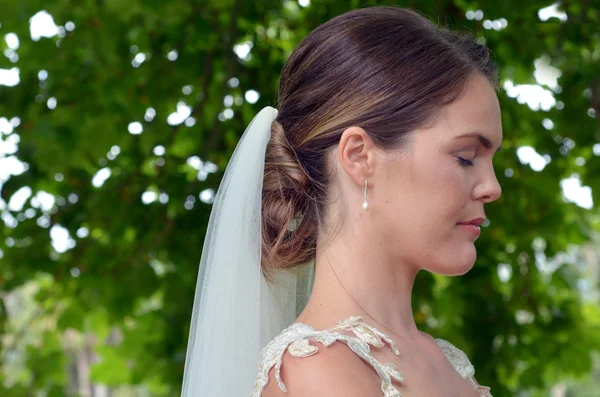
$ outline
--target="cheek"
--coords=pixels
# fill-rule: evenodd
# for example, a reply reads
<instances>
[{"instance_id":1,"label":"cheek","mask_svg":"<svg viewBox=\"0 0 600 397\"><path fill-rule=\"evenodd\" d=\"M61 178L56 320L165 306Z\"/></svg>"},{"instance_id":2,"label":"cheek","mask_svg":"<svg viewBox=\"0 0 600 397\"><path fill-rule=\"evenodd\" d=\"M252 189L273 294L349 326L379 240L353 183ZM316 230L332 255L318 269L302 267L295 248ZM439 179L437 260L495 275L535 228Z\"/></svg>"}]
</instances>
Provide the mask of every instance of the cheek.
<instances>
[{"instance_id":1,"label":"cheek","mask_svg":"<svg viewBox=\"0 0 600 397\"><path fill-rule=\"evenodd\" d=\"M448 195L452 194L451 187L456 182L434 170L424 169L413 164L412 170L405 172L401 171L389 177L388 183L381 201L382 205L379 215L379 221L385 235L394 240L399 236L403 236L402 240L412 245L420 245L424 235L430 236L433 230L438 225L440 216L447 217L443 212L448 212Z\"/></svg>"},{"instance_id":2,"label":"cheek","mask_svg":"<svg viewBox=\"0 0 600 397\"><path fill-rule=\"evenodd\" d=\"M414 246L421 246L433 240L446 239L463 213L470 200L470 185L468 169L464 169L454 162L451 156L438 154L434 156L415 156L411 159L405 159L387 168L389 170L384 181L385 188L373 193L384 197L377 197L378 213L378 222L386 239L393 239L387 243L396 241L398 236L403 236L404 241L409 241Z\"/></svg>"},{"instance_id":3,"label":"cheek","mask_svg":"<svg viewBox=\"0 0 600 397\"><path fill-rule=\"evenodd\" d=\"M418 195L414 199L417 205L424 207L423 210L435 217L441 218L452 217L459 210L467 204L470 194L468 170L462 168L451 161L438 162L439 166L432 162L427 164L422 169L415 181L418 181L418 186L415 192Z\"/></svg>"}]
</instances>

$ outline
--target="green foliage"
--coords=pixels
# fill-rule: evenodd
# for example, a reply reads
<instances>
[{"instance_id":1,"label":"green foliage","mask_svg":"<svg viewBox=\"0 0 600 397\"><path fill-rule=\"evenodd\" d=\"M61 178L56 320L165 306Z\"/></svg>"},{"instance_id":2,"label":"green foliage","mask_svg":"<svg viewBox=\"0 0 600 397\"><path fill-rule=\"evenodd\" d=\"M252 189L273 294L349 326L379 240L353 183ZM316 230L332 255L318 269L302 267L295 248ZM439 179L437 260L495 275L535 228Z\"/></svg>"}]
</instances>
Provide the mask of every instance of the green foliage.
<instances>
[{"instance_id":1,"label":"green foliage","mask_svg":"<svg viewBox=\"0 0 600 397\"><path fill-rule=\"evenodd\" d=\"M600 314L597 306L585 304L575 286L580 275L566 264L547 274L536 267L536 253L552 257L588 239L600 229L598 209L585 210L563 200L559 181L576 173L592 190L596 204L600 201L600 157L592 151L600 136L598 120L587 115L591 107L600 115L600 53L599 14L585 1L564 1L561 6L568 14L568 22L539 22L538 10L549 5L546 1L441 0L436 2L355 0L349 1L315 0L305 9L293 1L81 0L0 0L0 35L15 32L20 40L17 64L0 56L0 69L20 68L20 85L0 88L0 117L21 118L15 132L21 139L15 155L29 166L26 172L12 176L2 185L1 196L6 202L24 185L57 196L57 202L48 212L27 201L22 211L3 210L19 220L16 228L0 224L0 293L14 291L42 274L47 276L35 296L41 317L54 325L39 332L39 340L24 342L25 370L14 384L7 386L0 370L0 395L21 396L37 390L60 396L67 388L68 351L59 341L66 329L96 337L99 360L90 373L93 380L110 386L143 385L155 396L179 395L199 258L211 205L198 200L201 192L217 188L224 168L243 130L259 109L276 103L277 79L287 56L311 29L348 9L377 4L396 4L416 8L436 21L484 38L493 52L503 82L509 78L516 84L534 84L534 61L543 56L563 73L558 81L562 90L553 94L565 107L536 112L500 91L504 130L504 150L497 156L496 169L505 194L487 210L491 223L478 242L478 265L464 277L449 279L422 273L415 287L415 313L422 329L454 342L471 356L482 384L491 385L496 397L513 396L520 390L540 390L564 377L584 374L591 368L590 350L600 348ZM31 40L28 19L44 8L60 27L72 20L76 28L56 37ZM526 144L552 159L541 173L519 162L515 149ZM77 245L59 254L52 247L47 225L65 227ZM508 27L500 31L484 29L482 20L466 19L465 11L482 9L487 20L507 19ZM171 125L166 121L182 101L189 106L194 122ZM187 159L196 156L219 166L202 179ZM112 173L100 188L92 186L93 175L107 166ZM251 41L251 58L239 60L232 47ZM168 199L145 204L140 199L145 191L168 194ZM509 281L501 281L498 275L499 262L513 270ZM0 332L10 336L14 332L1 309ZM257 90L261 96L254 105L243 99L246 91ZM140 122L144 132L136 136L127 131L130 123ZM110 333L118 327L122 340L115 344ZM5 364L13 347L2 343ZM227 106L233 110L233 117L220 121ZM555 123L550 131L541 126L546 117ZM546 245L541 251L533 247L540 237ZM58 100L54 110L46 106L49 98ZM90 233L84 237L75 237L82 227ZM158 144L165 148L165 154L153 153ZM577 143L566 150L565 137ZM147 117L147 108L155 109L155 118ZM46 80L39 79L40 69L48 72ZM227 94L235 104L224 105ZM39 226L41 216L49 224ZM140 64L137 53L146 55ZM24 215L31 208L36 216Z\"/></svg>"}]
</instances>

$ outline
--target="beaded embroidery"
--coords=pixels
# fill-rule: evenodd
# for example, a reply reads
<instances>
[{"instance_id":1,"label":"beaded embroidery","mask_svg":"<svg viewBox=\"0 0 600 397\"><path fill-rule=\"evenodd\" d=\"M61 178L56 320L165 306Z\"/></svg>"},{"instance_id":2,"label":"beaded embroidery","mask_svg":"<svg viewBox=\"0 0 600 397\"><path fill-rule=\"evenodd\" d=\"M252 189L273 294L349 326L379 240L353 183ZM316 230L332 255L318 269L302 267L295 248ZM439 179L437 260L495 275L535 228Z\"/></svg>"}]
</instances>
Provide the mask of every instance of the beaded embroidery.
<instances>
[{"instance_id":1,"label":"beaded embroidery","mask_svg":"<svg viewBox=\"0 0 600 397\"><path fill-rule=\"evenodd\" d=\"M280 376L283 355L286 350L294 357L308 357L318 352L319 347L308 342L313 339L326 347L337 341L344 343L375 370L381 379L381 387L384 397L403 397L392 381L397 381L400 385L404 384L404 379L397 366L391 363L383 364L372 356L369 345L376 347L383 347L387 344L396 355L401 355L394 342L385 334L373 327L363 322L361 316L354 316L340 322L335 326L326 330L318 331L308 325L300 323L293 324L284 330L261 351L259 365L259 371L250 397L260 397L263 389L269 381L269 372L275 366L274 378L282 391L288 392ZM448 359L463 378L468 380L473 386L479 397L492 397L488 387L480 386L474 378L474 368L463 352L445 340L435 339ZM351 331L355 336L345 335L338 331Z\"/></svg>"}]
</instances>

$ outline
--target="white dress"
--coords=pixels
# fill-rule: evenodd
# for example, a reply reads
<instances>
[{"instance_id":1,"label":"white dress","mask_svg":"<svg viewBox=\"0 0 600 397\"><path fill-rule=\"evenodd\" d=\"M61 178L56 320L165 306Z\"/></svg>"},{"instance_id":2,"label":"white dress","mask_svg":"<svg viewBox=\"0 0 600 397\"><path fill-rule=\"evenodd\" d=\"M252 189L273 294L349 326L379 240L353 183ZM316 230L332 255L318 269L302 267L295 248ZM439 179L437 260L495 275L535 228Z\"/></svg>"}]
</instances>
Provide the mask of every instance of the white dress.
<instances>
[{"instance_id":1,"label":"white dress","mask_svg":"<svg viewBox=\"0 0 600 397\"><path fill-rule=\"evenodd\" d=\"M307 357L319 351L317 345L308 342L318 342L326 347L336 342L344 343L375 370L381 379L381 389L384 397L403 397L399 390L391 381L395 381L402 386L404 379L398 368L392 363L381 363L372 356L369 345L377 347L384 347L387 343L396 355L401 355L394 342L385 334L373 327L363 322L361 316L354 316L339 322L337 326L319 332L306 324L296 323L285 329L260 352L259 370L254 387L250 397L260 397L269 380L269 372L275 366L275 379L282 391L288 392L280 376L283 355L286 350L294 357ZM492 397L489 388L478 384L474 377L474 368L465 354L460 350L445 340L436 339L437 343L448 359L463 378L469 381L480 397ZM342 333L339 331L350 331L354 336Z\"/></svg>"}]
</instances>

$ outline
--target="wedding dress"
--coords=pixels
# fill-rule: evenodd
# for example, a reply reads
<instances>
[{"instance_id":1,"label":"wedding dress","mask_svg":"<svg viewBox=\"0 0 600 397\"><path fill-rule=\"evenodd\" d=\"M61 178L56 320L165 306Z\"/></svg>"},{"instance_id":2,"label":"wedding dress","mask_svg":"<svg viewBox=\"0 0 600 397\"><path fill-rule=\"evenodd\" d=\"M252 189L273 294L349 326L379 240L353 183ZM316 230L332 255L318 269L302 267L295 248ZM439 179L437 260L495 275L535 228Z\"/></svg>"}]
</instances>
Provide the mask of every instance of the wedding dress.
<instances>
[{"instance_id":1,"label":"wedding dress","mask_svg":"<svg viewBox=\"0 0 600 397\"><path fill-rule=\"evenodd\" d=\"M384 397L403 397L396 385L402 385L405 381L399 369L393 363L382 363L373 357L370 346L382 348L387 344L397 356L400 352L391 338L377 329L363 322L361 316L354 316L339 322L336 326L326 330L318 331L306 324L296 323L285 329L261 351L257 378L250 397L260 397L264 388L269 381L269 372L275 366L274 378L281 390L287 393L287 389L280 376L283 355L287 350L291 356L299 358L307 357L316 353L321 346L327 347L336 342L344 343L356 354L375 370L381 380L381 389ZM478 384L474 377L474 368L465 353L446 341L441 339L435 339L438 345L459 374L471 384L479 397L492 397L489 388Z\"/></svg>"}]
</instances>

